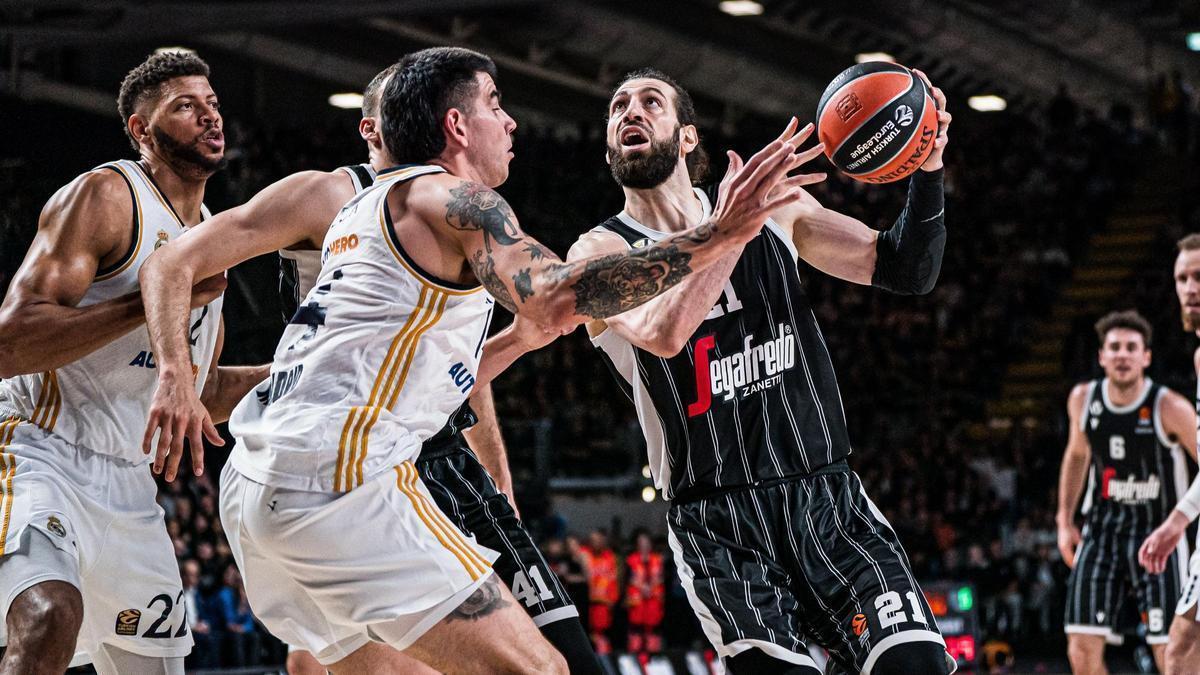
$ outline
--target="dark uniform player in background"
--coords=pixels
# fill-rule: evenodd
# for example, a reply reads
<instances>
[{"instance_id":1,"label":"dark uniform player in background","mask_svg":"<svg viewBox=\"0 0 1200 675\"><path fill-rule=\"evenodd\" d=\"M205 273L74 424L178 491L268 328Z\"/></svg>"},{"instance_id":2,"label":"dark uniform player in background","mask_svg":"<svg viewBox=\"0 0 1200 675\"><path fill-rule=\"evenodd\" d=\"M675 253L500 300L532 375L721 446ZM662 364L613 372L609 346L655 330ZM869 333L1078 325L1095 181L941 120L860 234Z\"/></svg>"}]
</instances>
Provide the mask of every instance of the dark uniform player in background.
<instances>
[{"instance_id":1,"label":"dark uniform player in background","mask_svg":"<svg viewBox=\"0 0 1200 675\"><path fill-rule=\"evenodd\" d=\"M373 184L378 172L386 173L393 163L380 135L379 104L381 91L395 69L394 65L377 74L365 89L360 133L367 145L370 162L340 168L330 172L304 171L280 180L242 206L223 212L176 246L165 247L148 261L143 280L152 330L166 330L160 320L173 317L162 309L182 278L192 278L200 261L226 268L277 248L281 258L280 289L282 308L292 322L321 321L320 316L300 305L314 284L321 267L321 248L327 230L343 204ZM440 432L425 443L415 465L438 507L463 532L474 535L479 543L501 553L493 567L546 638L562 653L572 673L587 675L602 672L580 620L578 610L536 546L516 512L505 451L495 417L490 384L474 389L471 400L480 410L479 417L469 404L463 405ZM375 659L384 669L411 673L436 672L415 659L381 644L372 644ZM307 651L291 650L288 657L288 670L294 675L326 671ZM239 247L221 246L221 241L239 241ZM465 435L480 453L473 452Z\"/></svg>"},{"instance_id":2,"label":"dark uniform player in background","mask_svg":"<svg viewBox=\"0 0 1200 675\"><path fill-rule=\"evenodd\" d=\"M1184 586L1169 629L1165 672L1169 675L1183 675L1200 672L1200 562L1200 541L1197 550L1193 552L1188 567L1188 579ZM1139 560L1149 572L1159 573L1166 569L1171 556L1187 532L1188 525L1200 515L1200 476L1197 476L1166 519L1146 540L1139 551ZM1179 252L1174 263L1174 280L1184 330L1200 337L1200 233L1193 233L1182 238L1177 244ZM1193 355L1195 373L1200 377L1200 348ZM1195 397L1197 412L1200 413L1200 383Z\"/></svg>"},{"instance_id":3,"label":"dark uniform player in background","mask_svg":"<svg viewBox=\"0 0 1200 675\"><path fill-rule=\"evenodd\" d=\"M1062 465L1057 518L1059 548L1070 568L1065 621L1070 662L1075 673L1103 673L1105 640L1115 632L1122 600L1132 592L1159 669L1163 671L1170 613L1178 600L1189 555L1186 541L1179 541L1161 574L1146 573L1138 566L1137 553L1142 541L1170 512L1188 485L1184 449L1195 458L1195 412L1185 398L1144 376L1150 361L1151 325L1135 311L1109 313L1095 324L1100 343L1099 360L1106 378L1076 385L1068 398L1069 438ZM1083 502L1084 524L1082 535L1075 525L1074 516L1087 475L1088 488Z\"/></svg>"},{"instance_id":4,"label":"dark uniform player in background","mask_svg":"<svg viewBox=\"0 0 1200 675\"><path fill-rule=\"evenodd\" d=\"M714 648L732 673L813 673L818 671L805 643L810 637L831 652L834 672L946 673L952 670L943 642L899 541L845 462L851 448L833 367L798 274L798 257L837 277L902 293L928 293L937 277L945 241L941 164L949 113L939 113L941 130L931 157L911 181L908 204L893 229L880 234L858 221L824 208L807 193L798 204L774 211L757 238L644 308L587 325L590 333L638 408L657 485L672 503L668 516L669 540L688 598ZM647 70L629 74L615 90L608 112L608 161L626 196L626 209L584 236L572 249L571 258L639 248L704 219L715 207L713 196L693 187L688 173L704 162L689 94L663 73ZM819 146L800 154L808 161L821 152ZM943 109L945 97L929 86Z\"/></svg>"}]
</instances>

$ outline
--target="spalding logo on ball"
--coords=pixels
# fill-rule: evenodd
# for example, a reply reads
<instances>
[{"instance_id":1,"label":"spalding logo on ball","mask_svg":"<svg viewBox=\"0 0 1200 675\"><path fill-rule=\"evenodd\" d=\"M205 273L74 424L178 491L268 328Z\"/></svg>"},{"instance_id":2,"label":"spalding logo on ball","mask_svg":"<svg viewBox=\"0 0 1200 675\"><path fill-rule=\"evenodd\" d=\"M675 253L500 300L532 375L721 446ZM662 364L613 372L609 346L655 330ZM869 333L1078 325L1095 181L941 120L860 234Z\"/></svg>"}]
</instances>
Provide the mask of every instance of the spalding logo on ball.
<instances>
[{"instance_id":1,"label":"spalding logo on ball","mask_svg":"<svg viewBox=\"0 0 1200 675\"><path fill-rule=\"evenodd\" d=\"M920 167L932 152L937 132L937 114L936 105L922 80L902 65L885 62L867 62L850 67L834 78L821 97L817 112L818 137L825 145L825 154L835 166L854 179L870 183L886 183L902 179Z\"/></svg>"}]
</instances>

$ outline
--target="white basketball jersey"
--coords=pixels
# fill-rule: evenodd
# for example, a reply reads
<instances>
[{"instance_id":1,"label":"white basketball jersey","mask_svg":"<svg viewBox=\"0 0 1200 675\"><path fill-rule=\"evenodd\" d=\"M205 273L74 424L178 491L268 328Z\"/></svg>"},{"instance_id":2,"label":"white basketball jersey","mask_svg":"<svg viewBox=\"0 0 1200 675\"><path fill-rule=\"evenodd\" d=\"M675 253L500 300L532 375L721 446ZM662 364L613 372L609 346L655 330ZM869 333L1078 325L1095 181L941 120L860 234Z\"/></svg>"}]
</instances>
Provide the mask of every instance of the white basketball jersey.
<instances>
[{"instance_id":1,"label":"white basketball jersey","mask_svg":"<svg viewBox=\"0 0 1200 675\"><path fill-rule=\"evenodd\" d=\"M157 384L156 364L145 325L139 327L78 360L52 371L0 381L0 416L17 415L75 445L136 464L150 461L141 448L151 399ZM141 265L156 248L178 237L187 229L154 182L136 161L118 160L95 169L116 171L125 181L133 199L133 238L125 257L107 269L100 269L78 305L87 306L139 291L138 274ZM198 393L202 390L214 352L223 301L221 296L208 305L191 311L189 336ZM202 207L203 218L210 217L206 208Z\"/></svg>"},{"instance_id":2,"label":"white basketball jersey","mask_svg":"<svg viewBox=\"0 0 1200 675\"><path fill-rule=\"evenodd\" d=\"M281 258L280 292L285 306L296 306L314 285L321 268L321 252L314 250L300 250L280 249L278 253ZM375 179L376 173L369 163L339 167L334 171L345 173L350 179L357 195L372 185Z\"/></svg>"},{"instance_id":3,"label":"white basketball jersey","mask_svg":"<svg viewBox=\"0 0 1200 675\"><path fill-rule=\"evenodd\" d=\"M269 380L243 398L231 416L230 429L238 442L230 458L238 472L262 484L312 491L348 491L377 474L416 457L423 441L436 433L471 392L494 302L481 286L468 287L438 280L421 270L402 249L394 233L386 202L390 189L405 181L444 170L434 166L405 166L380 173L374 185L346 204L333 222L322 246L322 271L283 334L275 354Z\"/></svg>"}]
</instances>

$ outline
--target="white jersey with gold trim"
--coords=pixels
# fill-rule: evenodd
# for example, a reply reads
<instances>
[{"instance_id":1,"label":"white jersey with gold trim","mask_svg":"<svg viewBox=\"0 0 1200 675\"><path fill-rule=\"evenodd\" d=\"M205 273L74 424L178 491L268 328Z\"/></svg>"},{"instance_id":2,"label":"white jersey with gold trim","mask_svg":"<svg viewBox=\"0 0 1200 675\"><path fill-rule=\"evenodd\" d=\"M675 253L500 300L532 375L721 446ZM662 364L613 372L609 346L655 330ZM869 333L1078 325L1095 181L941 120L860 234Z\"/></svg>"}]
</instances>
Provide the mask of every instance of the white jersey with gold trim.
<instances>
[{"instance_id":1,"label":"white jersey with gold trim","mask_svg":"<svg viewBox=\"0 0 1200 675\"><path fill-rule=\"evenodd\" d=\"M141 449L148 411L157 381L156 364L146 328L141 326L78 360L54 370L0 381L0 416L15 416L29 421L71 444L137 464L150 461ZM129 188L133 203L133 234L127 254L118 262L99 271L78 305L87 306L139 291L138 274L141 264L155 249L182 234L187 228L146 171L136 161L120 160L99 166L94 171L110 170L120 175ZM198 392L202 390L215 348L223 300L221 296L208 305L191 311L189 336ZM209 217L208 209L202 206L203 218Z\"/></svg>"},{"instance_id":2,"label":"white jersey with gold trim","mask_svg":"<svg viewBox=\"0 0 1200 675\"><path fill-rule=\"evenodd\" d=\"M481 286L468 287L439 280L424 272L405 254L394 234L386 199L392 187L417 177L445 171L437 166L404 166L380 173L374 185L346 204L333 222L323 244L321 273L284 332L274 356L270 379L244 397L232 414L229 427L238 442L230 458L236 470L258 483L298 490L339 492L353 489L378 474L416 457L423 441L436 433L470 393L494 303Z\"/></svg>"},{"instance_id":3,"label":"white jersey with gold trim","mask_svg":"<svg viewBox=\"0 0 1200 675\"><path fill-rule=\"evenodd\" d=\"M315 284L321 269L321 252L316 250L296 249L280 249L278 253L280 257L280 278L279 289L286 319L290 319L295 309ZM334 172L344 174L351 180L356 196L371 186L375 180L376 172L369 163L338 167Z\"/></svg>"}]
</instances>

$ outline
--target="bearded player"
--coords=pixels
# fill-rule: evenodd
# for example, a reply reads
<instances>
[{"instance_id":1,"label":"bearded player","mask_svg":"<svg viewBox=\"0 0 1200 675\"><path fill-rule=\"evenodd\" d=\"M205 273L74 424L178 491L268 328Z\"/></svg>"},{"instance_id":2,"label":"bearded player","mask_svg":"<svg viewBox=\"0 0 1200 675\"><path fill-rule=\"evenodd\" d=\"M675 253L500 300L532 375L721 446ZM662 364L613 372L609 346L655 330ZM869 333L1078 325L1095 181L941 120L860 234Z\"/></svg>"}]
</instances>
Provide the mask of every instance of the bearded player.
<instances>
[{"instance_id":1,"label":"bearded player","mask_svg":"<svg viewBox=\"0 0 1200 675\"><path fill-rule=\"evenodd\" d=\"M930 156L911 180L907 205L892 229L878 233L857 220L824 208L806 191L799 202L767 212L763 231L705 271L641 308L587 324L589 334L634 402L644 431L656 485L672 503L668 515L669 540L688 599L711 643L731 673L819 673L806 647L810 637L831 652L834 672L949 673L954 667L896 534L868 498L846 461L851 449L833 365L798 274L799 259L834 276L904 294L928 293L936 282L945 240L941 161L950 117L940 91L925 83L939 104L940 132ZM714 204L710 193L693 187L704 159L690 95L666 74L649 69L628 74L615 89L608 108L607 159L626 197L625 209L579 239L569 257L637 251L709 216ZM740 167L742 160L730 152L731 167ZM815 158L822 145L800 154Z\"/></svg>"},{"instance_id":2,"label":"bearded player","mask_svg":"<svg viewBox=\"0 0 1200 675\"><path fill-rule=\"evenodd\" d=\"M209 215L202 202L207 179L223 165L224 143L219 102L210 85L208 65L192 53L156 54L128 73L121 85L118 106L128 138L141 159L112 161L84 174L57 192L42 210L38 232L0 310L0 415L0 507L0 595L3 599L7 647L0 670L7 673L60 673L72 663L92 661L101 673L183 673L183 659L192 647L178 566L157 499L157 488L140 445L156 374L153 350L146 332L137 276L141 264L157 248L178 237ZM221 276L213 276L185 290L187 385L215 421L224 420L244 393L267 374L266 368L216 368L221 344ZM204 467L195 453L197 474Z\"/></svg>"}]
</instances>

